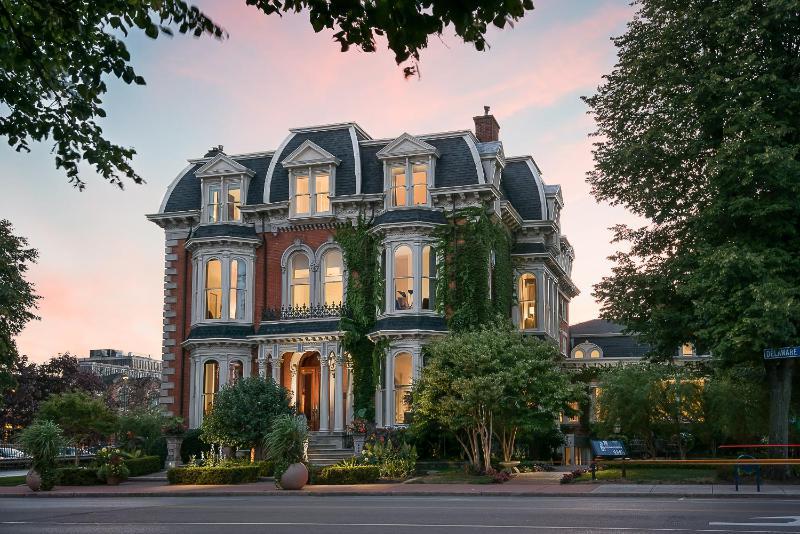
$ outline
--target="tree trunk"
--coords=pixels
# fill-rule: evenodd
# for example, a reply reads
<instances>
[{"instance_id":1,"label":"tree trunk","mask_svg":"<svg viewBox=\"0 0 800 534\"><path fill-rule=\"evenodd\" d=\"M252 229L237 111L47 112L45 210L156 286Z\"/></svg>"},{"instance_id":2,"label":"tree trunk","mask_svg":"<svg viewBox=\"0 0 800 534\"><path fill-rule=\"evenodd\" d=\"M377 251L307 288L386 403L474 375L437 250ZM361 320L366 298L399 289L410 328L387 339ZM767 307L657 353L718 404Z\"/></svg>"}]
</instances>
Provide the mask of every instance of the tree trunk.
<instances>
[{"instance_id":1,"label":"tree trunk","mask_svg":"<svg viewBox=\"0 0 800 534\"><path fill-rule=\"evenodd\" d=\"M775 360L765 362L769 388L770 415L769 422L769 441L770 445L781 444L785 446L772 448L772 456L776 458L788 458L788 449L789 431L789 409L791 400L794 360L789 359ZM771 471L771 477L784 480L789 474L789 466L775 466Z\"/></svg>"}]
</instances>

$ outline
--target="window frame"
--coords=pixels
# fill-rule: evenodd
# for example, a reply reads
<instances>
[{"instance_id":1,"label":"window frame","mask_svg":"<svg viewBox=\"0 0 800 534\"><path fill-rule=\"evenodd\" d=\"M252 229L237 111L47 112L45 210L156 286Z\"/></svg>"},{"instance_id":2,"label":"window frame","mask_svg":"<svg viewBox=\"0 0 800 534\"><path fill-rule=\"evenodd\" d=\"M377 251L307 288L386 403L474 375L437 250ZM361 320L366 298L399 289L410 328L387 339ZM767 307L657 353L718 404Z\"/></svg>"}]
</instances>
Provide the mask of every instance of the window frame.
<instances>
[{"instance_id":1,"label":"window frame","mask_svg":"<svg viewBox=\"0 0 800 534\"><path fill-rule=\"evenodd\" d=\"M437 314L436 301L437 268L440 258L435 248L435 243L431 241L418 241L398 240L385 243L381 251L382 273L385 282L383 296L383 302L379 310L379 314L401 314L405 313L420 314ZM396 272L396 254L399 249L404 246L409 248L411 252L411 276L401 278L410 278L412 282L412 301L411 306L405 309L397 309L396 304L396 283L397 279ZM432 262L430 276L424 278L429 279L433 302L430 308L423 308L422 290L423 286L423 248L430 245Z\"/></svg>"},{"instance_id":2,"label":"window frame","mask_svg":"<svg viewBox=\"0 0 800 534\"><path fill-rule=\"evenodd\" d=\"M289 257L287 265L287 271L288 293L286 306L291 308L298 307L305 307L309 308L314 305L313 298L313 263L311 258L303 251L295 251ZM307 284L294 283L295 261L302 256L306 259L308 272L307 279ZM294 292L295 287L300 287L303 286L308 286L307 295L308 295L306 304L298 306L295 305Z\"/></svg>"},{"instance_id":3,"label":"window frame","mask_svg":"<svg viewBox=\"0 0 800 534\"><path fill-rule=\"evenodd\" d=\"M239 224L243 223L241 209L245 202L246 194L245 179L240 175L203 178L203 197L204 201L202 219L205 224L224 224L228 223ZM229 202L228 196L229 191L239 189L239 202ZM211 191L219 191L218 203L212 203ZM230 211L238 212L238 218L230 215Z\"/></svg>"},{"instance_id":4,"label":"window frame","mask_svg":"<svg viewBox=\"0 0 800 534\"><path fill-rule=\"evenodd\" d=\"M320 255L321 260L320 263L321 267L320 272L320 286L321 292L319 298L320 304L330 306L340 306L344 304L345 292L345 277L344 256L342 250L336 247L330 247ZM327 281L327 263L330 256L335 254L339 256L339 260L341 265L341 270L339 276L339 281L333 280ZM341 284L341 297L338 302L327 302L327 290L328 284L335 284L337 283Z\"/></svg>"},{"instance_id":5,"label":"window frame","mask_svg":"<svg viewBox=\"0 0 800 534\"><path fill-rule=\"evenodd\" d=\"M540 298L539 289L540 285L538 276L532 272L523 272L517 278L517 296L518 304L517 308L519 316L518 325L519 330L528 331L536 330L540 329ZM533 318L533 326L529 327L524 326L527 316L524 310L524 304L532 301L523 299L523 280L529 278L534 281L534 300L532 300L534 313Z\"/></svg>"},{"instance_id":6,"label":"window frame","mask_svg":"<svg viewBox=\"0 0 800 534\"><path fill-rule=\"evenodd\" d=\"M302 218L317 217L331 215L333 212L332 200L335 194L334 190L336 166L328 164L323 165L319 165L292 167L289 171L289 194L290 218ZM297 212L297 191L296 181L299 176L305 176L308 180L309 211L301 213ZM317 177L324 174L328 176L327 210L319 210L317 200Z\"/></svg>"},{"instance_id":7,"label":"window frame","mask_svg":"<svg viewBox=\"0 0 800 534\"><path fill-rule=\"evenodd\" d=\"M432 206L431 197L431 189L433 185L435 158L431 156L415 156L411 155L386 159L384 163L384 175L385 209L401 209L426 208ZM425 203L414 204L414 172L412 168L416 165L426 165L425 194ZM404 166L404 183L403 183L405 203L401 205L395 203L395 186L392 169Z\"/></svg>"},{"instance_id":8,"label":"window frame","mask_svg":"<svg viewBox=\"0 0 800 534\"><path fill-rule=\"evenodd\" d=\"M192 261L193 276L192 311L192 324L225 322L244 323L252 322L253 306L252 300L254 279L254 258L252 253L244 253L239 250L216 250L212 252L199 252L194 255ZM219 318L211 318L207 317L208 305L207 271L210 261L219 260L221 269L221 313ZM239 261L244 268L244 286L234 288L231 283L232 265L233 261ZM237 291L236 299L237 304L243 302L241 318L235 313L231 314L231 291Z\"/></svg>"}]
</instances>

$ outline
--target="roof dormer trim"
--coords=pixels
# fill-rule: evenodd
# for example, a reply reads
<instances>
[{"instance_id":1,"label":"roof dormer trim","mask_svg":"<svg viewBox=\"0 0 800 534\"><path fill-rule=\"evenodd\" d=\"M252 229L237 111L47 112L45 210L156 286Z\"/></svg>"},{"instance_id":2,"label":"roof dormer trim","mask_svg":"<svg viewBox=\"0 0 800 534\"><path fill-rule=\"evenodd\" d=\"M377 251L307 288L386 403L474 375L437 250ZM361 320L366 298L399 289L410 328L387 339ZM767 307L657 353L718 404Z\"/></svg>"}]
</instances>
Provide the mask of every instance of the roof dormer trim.
<instances>
[{"instance_id":1,"label":"roof dormer trim","mask_svg":"<svg viewBox=\"0 0 800 534\"><path fill-rule=\"evenodd\" d=\"M318 165L328 165L332 164L338 166L342 160L310 140L306 140L284 159L281 163L284 168L289 168L304 167Z\"/></svg>"},{"instance_id":2,"label":"roof dormer trim","mask_svg":"<svg viewBox=\"0 0 800 534\"><path fill-rule=\"evenodd\" d=\"M434 156L438 158L440 154L437 148L408 133L404 133L376 153L376 157L381 160L404 157L425 156Z\"/></svg>"},{"instance_id":3,"label":"roof dormer trim","mask_svg":"<svg viewBox=\"0 0 800 534\"><path fill-rule=\"evenodd\" d=\"M240 164L224 153L219 153L201 167L195 172L195 176L199 178L218 177L232 175L246 175L250 177L255 175L254 171Z\"/></svg>"}]
</instances>

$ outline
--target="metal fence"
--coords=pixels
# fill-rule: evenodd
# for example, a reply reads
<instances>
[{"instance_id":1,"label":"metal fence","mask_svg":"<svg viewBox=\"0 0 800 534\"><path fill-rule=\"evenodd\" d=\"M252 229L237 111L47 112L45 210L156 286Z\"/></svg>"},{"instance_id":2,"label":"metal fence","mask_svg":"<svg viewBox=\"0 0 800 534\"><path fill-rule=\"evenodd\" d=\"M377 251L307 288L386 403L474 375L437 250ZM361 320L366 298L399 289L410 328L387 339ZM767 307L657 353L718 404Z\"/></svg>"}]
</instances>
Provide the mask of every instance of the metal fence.
<instances>
[{"instance_id":1,"label":"metal fence","mask_svg":"<svg viewBox=\"0 0 800 534\"><path fill-rule=\"evenodd\" d=\"M31 457L17 444L0 442L0 468L31 464ZM103 446L91 447L80 447L76 449L76 447L68 446L60 448L58 458L66 460L75 457L76 451L80 459L94 458L96 451Z\"/></svg>"}]
</instances>

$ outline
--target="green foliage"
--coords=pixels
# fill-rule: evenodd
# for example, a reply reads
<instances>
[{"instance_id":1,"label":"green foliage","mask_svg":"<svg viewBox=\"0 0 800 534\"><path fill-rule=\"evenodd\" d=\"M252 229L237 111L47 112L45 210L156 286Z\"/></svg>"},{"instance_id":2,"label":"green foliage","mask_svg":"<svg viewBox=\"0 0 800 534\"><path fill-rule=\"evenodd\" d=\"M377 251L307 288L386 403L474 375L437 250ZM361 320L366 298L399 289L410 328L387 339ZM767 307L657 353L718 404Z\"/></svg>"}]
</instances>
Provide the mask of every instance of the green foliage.
<instances>
[{"instance_id":1,"label":"green foliage","mask_svg":"<svg viewBox=\"0 0 800 534\"><path fill-rule=\"evenodd\" d=\"M263 442L269 459L274 462L274 476L278 479L288 467L293 464L303 462L305 458L305 448L309 435L308 427L305 417L285 414L275 417L271 429Z\"/></svg>"},{"instance_id":2,"label":"green foliage","mask_svg":"<svg viewBox=\"0 0 800 534\"><path fill-rule=\"evenodd\" d=\"M558 350L554 345L534 338L526 337L506 324L498 324L472 331L452 333L428 345L426 363L414 392L414 426L427 420L434 421L456 437L473 469L483 472L489 469L493 436L499 440L505 454L513 453L516 436L527 431L540 431L551 428L568 403L581 398L581 391L570 383L569 376L560 369Z\"/></svg>"},{"instance_id":3,"label":"green foliage","mask_svg":"<svg viewBox=\"0 0 800 534\"><path fill-rule=\"evenodd\" d=\"M37 420L54 422L61 428L66 436L79 446L89 445L103 440L113 433L116 427L117 421L116 415L98 398L94 398L83 392L70 392L52 396L42 403L37 414Z\"/></svg>"},{"instance_id":4,"label":"green foliage","mask_svg":"<svg viewBox=\"0 0 800 534\"><path fill-rule=\"evenodd\" d=\"M216 396L212 410L204 417L202 425L202 440L211 443L217 443L227 446L241 448L252 448L260 446L278 416L292 414L290 392L277 384L271 379L265 379L258 376L239 379L235 384L229 384L223 387Z\"/></svg>"},{"instance_id":5,"label":"green foliage","mask_svg":"<svg viewBox=\"0 0 800 534\"><path fill-rule=\"evenodd\" d=\"M41 475L42 481L41 489L46 491L51 489L55 481L56 460L60 447L64 445L64 440L61 427L50 421L37 421L22 431L19 436L19 443L23 450L33 458L32 467Z\"/></svg>"},{"instance_id":6,"label":"green foliage","mask_svg":"<svg viewBox=\"0 0 800 534\"><path fill-rule=\"evenodd\" d=\"M129 476L133 477L145 475L161 471L163 464L162 458L158 456L142 456L144 457L130 458L126 458L122 461L129 471Z\"/></svg>"},{"instance_id":7,"label":"green foliage","mask_svg":"<svg viewBox=\"0 0 800 534\"><path fill-rule=\"evenodd\" d=\"M97 472L97 477L102 480L107 481L109 478L114 477L120 480L126 480L130 475L130 469L123 463L115 464L107 463L98 467Z\"/></svg>"},{"instance_id":8,"label":"green foliage","mask_svg":"<svg viewBox=\"0 0 800 534\"><path fill-rule=\"evenodd\" d=\"M448 317L449 326L452 331L470 330L492 322L497 316L508 317L511 309L513 290L513 268L511 262L511 238L503 225L494 223L483 208L467 208L457 212L448 219L448 224L437 230L436 256L441 259L437 264L437 308Z\"/></svg>"},{"instance_id":9,"label":"green foliage","mask_svg":"<svg viewBox=\"0 0 800 534\"><path fill-rule=\"evenodd\" d=\"M257 463L259 470L259 477L269 477L273 476L275 466L273 462L269 461L261 461Z\"/></svg>"},{"instance_id":10,"label":"green foliage","mask_svg":"<svg viewBox=\"0 0 800 534\"><path fill-rule=\"evenodd\" d=\"M202 440L202 429L189 429L186 433L183 439L180 451L182 462L187 463L191 457L200 457L202 454L207 453L211 450L211 446L212 445Z\"/></svg>"},{"instance_id":11,"label":"green foliage","mask_svg":"<svg viewBox=\"0 0 800 534\"><path fill-rule=\"evenodd\" d=\"M417 454L415 447L407 443L396 444L390 439L386 440L378 439L365 444L359 460L362 464L378 466L380 477L390 479L405 479L413 476L416 468Z\"/></svg>"},{"instance_id":12,"label":"green foliage","mask_svg":"<svg viewBox=\"0 0 800 534\"><path fill-rule=\"evenodd\" d=\"M86 486L103 484L105 479L98 478L98 469L90 467L64 467L56 469L56 484L63 486Z\"/></svg>"},{"instance_id":13,"label":"green foliage","mask_svg":"<svg viewBox=\"0 0 800 534\"><path fill-rule=\"evenodd\" d=\"M383 279L378 260L378 239L369 231L370 225L361 214L354 226L345 226L337 230L336 239L342 249L348 276L346 299L347 314L341 319L341 327L345 334L343 341L344 348L349 352L353 360L353 381L354 410L358 411L363 410L366 417L372 419L374 412L374 397L377 368L375 359L380 350L367 336L374 325L378 303L382 300L383 286Z\"/></svg>"},{"instance_id":14,"label":"green foliage","mask_svg":"<svg viewBox=\"0 0 800 534\"><path fill-rule=\"evenodd\" d=\"M162 426L165 418L160 412L154 409L146 409L142 410L136 410L119 416L117 428L117 442L122 450L132 454L139 451L146 456L159 456L162 460L166 458L166 441L162 435Z\"/></svg>"},{"instance_id":15,"label":"green foliage","mask_svg":"<svg viewBox=\"0 0 800 534\"><path fill-rule=\"evenodd\" d=\"M313 484L324 485L337 485L364 484L375 483L381 475L379 467L374 465L334 465L322 468L315 472L314 480Z\"/></svg>"},{"instance_id":16,"label":"green foliage","mask_svg":"<svg viewBox=\"0 0 800 534\"><path fill-rule=\"evenodd\" d=\"M16 236L12 233L13 228L9 220L1 219L0 224L0 391L13 386L15 382L12 376L12 370L18 358L17 348L14 339L29 321L38 318L30 311L35 308L38 297L35 295L33 285L24 278L31 263L36 261L38 254L35 249L27 248L28 243L25 238ZM2 119L0 119L0 134L2 131ZM0 398L0 406L4 399Z\"/></svg>"},{"instance_id":17,"label":"green foliage","mask_svg":"<svg viewBox=\"0 0 800 534\"><path fill-rule=\"evenodd\" d=\"M240 465L238 466L212 467L178 467L169 469L167 473L167 478L170 484L187 485L222 485L257 482L259 478L260 469L260 465Z\"/></svg>"}]
</instances>

